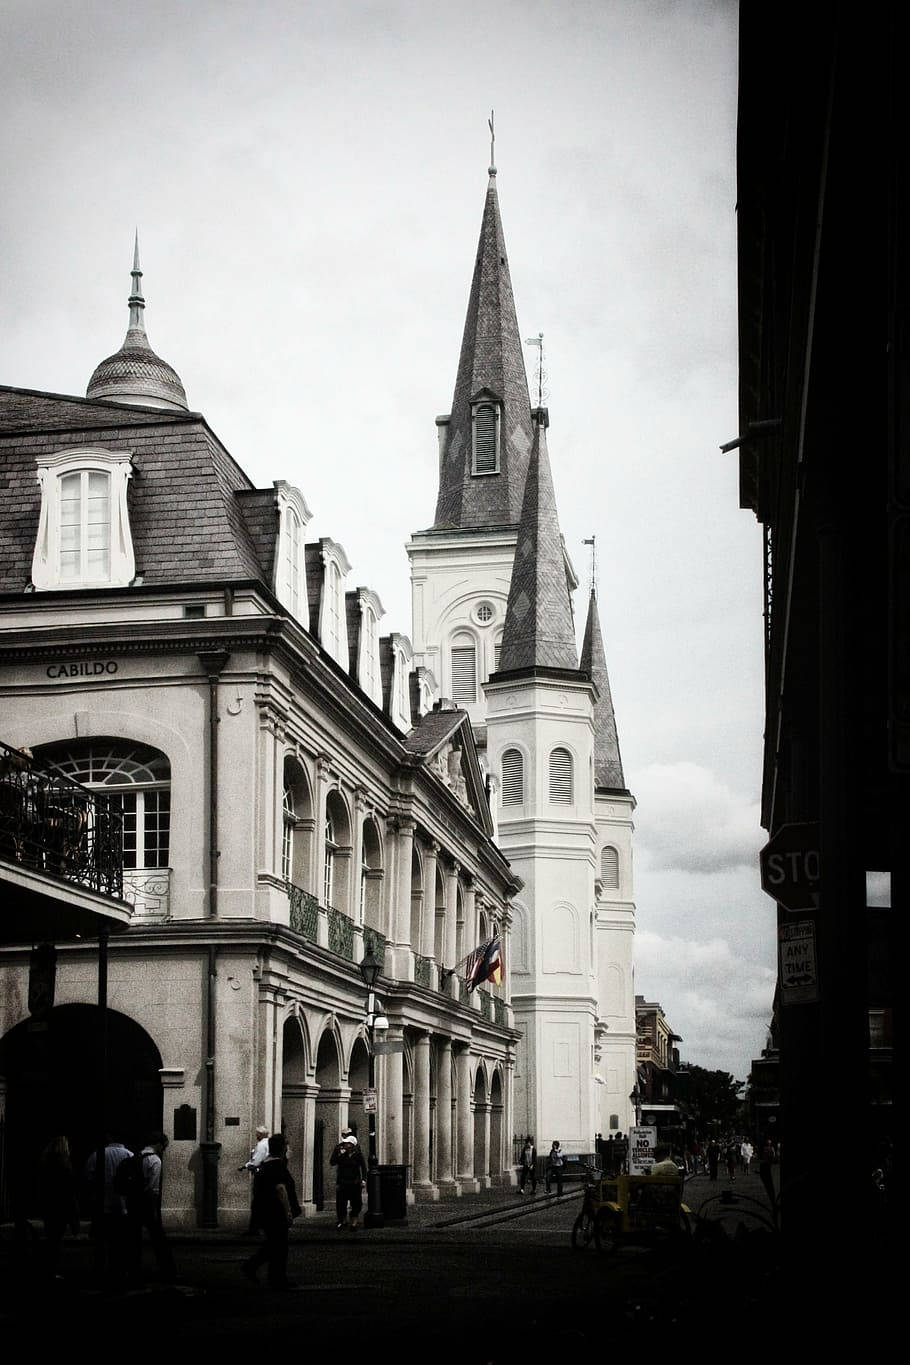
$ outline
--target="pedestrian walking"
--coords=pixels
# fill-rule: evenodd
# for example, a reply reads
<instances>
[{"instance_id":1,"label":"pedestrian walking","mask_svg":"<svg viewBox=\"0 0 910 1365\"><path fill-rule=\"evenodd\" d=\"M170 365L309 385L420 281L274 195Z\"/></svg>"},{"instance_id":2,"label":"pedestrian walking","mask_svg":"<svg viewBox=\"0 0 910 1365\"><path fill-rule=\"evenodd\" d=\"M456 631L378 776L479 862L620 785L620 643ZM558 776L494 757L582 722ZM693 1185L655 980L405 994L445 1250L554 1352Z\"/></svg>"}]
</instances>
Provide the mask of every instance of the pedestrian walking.
<instances>
[{"instance_id":1,"label":"pedestrian walking","mask_svg":"<svg viewBox=\"0 0 910 1365\"><path fill-rule=\"evenodd\" d=\"M163 1229L161 1214L162 1176L162 1157L169 1140L162 1132L152 1132L139 1154L127 1160L122 1186L126 1197L129 1270L130 1281L135 1285L143 1284L142 1258L143 1230L147 1232L156 1261L159 1279L163 1284L173 1284L177 1278L172 1254Z\"/></svg>"},{"instance_id":2,"label":"pedestrian walking","mask_svg":"<svg viewBox=\"0 0 910 1365\"><path fill-rule=\"evenodd\" d=\"M268 1146L269 1128L264 1125L258 1125L255 1130L256 1142L251 1150L249 1159L241 1169L250 1173L250 1217L247 1231L249 1235L253 1235L257 1230L255 1224L253 1212L253 1206L255 1187L255 1175L261 1165L268 1155Z\"/></svg>"},{"instance_id":3,"label":"pedestrian walking","mask_svg":"<svg viewBox=\"0 0 910 1365\"><path fill-rule=\"evenodd\" d=\"M725 1155L728 1179L731 1182L735 1183L736 1171L740 1153L739 1144L732 1140L727 1143Z\"/></svg>"},{"instance_id":4,"label":"pedestrian walking","mask_svg":"<svg viewBox=\"0 0 910 1365\"><path fill-rule=\"evenodd\" d=\"M744 1174L749 1174L751 1162L754 1154L754 1149L750 1141L747 1139L741 1144L740 1151L740 1157L741 1169Z\"/></svg>"},{"instance_id":5,"label":"pedestrian walking","mask_svg":"<svg viewBox=\"0 0 910 1365\"><path fill-rule=\"evenodd\" d=\"M618 1130L614 1144L614 1169L617 1174L625 1173L627 1162L629 1146L628 1138L624 1137L622 1132Z\"/></svg>"},{"instance_id":6,"label":"pedestrian walking","mask_svg":"<svg viewBox=\"0 0 910 1365\"><path fill-rule=\"evenodd\" d=\"M92 1235L96 1243L98 1269L106 1266L113 1282L122 1281L125 1275L126 1221L126 1199L115 1187L115 1175L122 1162L134 1154L116 1135L108 1135L105 1140L101 1178L103 1193L99 1200L97 1169L97 1151L92 1151L85 1165L83 1175L90 1196L92 1209Z\"/></svg>"},{"instance_id":7,"label":"pedestrian walking","mask_svg":"<svg viewBox=\"0 0 910 1365\"><path fill-rule=\"evenodd\" d=\"M709 1177L712 1182L717 1180L720 1155L720 1147L716 1139L711 1138L707 1146L706 1155Z\"/></svg>"},{"instance_id":8,"label":"pedestrian walking","mask_svg":"<svg viewBox=\"0 0 910 1365\"><path fill-rule=\"evenodd\" d=\"M348 1226L356 1230L359 1226L367 1172L366 1164L355 1135L351 1129L343 1129L340 1141L330 1156L330 1165L336 1166L336 1199L337 1229L341 1230ZM348 1224L348 1204L351 1211L351 1218Z\"/></svg>"},{"instance_id":9,"label":"pedestrian walking","mask_svg":"<svg viewBox=\"0 0 910 1365\"><path fill-rule=\"evenodd\" d=\"M78 1229L78 1210L76 1192L76 1178L73 1170L68 1139L63 1135L58 1135L45 1146L40 1157L40 1194L46 1241L46 1268L49 1276L57 1277L59 1269L60 1251L64 1233L67 1227Z\"/></svg>"},{"instance_id":10,"label":"pedestrian walking","mask_svg":"<svg viewBox=\"0 0 910 1365\"><path fill-rule=\"evenodd\" d=\"M267 1262L269 1286L274 1289L288 1289L294 1287L294 1282L287 1279L288 1229L301 1210L297 1197L295 1183L287 1167L287 1143L283 1134L277 1133L268 1137L268 1155L259 1168L254 1180L254 1214L256 1225L264 1235L263 1245L241 1265L241 1273L255 1284L259 1267Z\"/></svg>"},{"instance_id":11,"label":"pedestrian walking","mask_svg":"<svg viewBox=\"0 0 910 1365\"><path fill-rule=\"evenodd\" d=\"M563 1179L565 1160L559 1140L554 1140L548 1153L546 1171L546 1193L551 1193L551 1184L555 1182L558 1197L561 1197L563 1190Z\"/></svg>"},{"instance_id":12,"label":"pedestrian walking","mask_svg":"<svg viewBox=\"0 0 910 1365\"><path fill-rule=\"evenodd\" d=\"M532 1139L528 1135L521 1153L520 1168L519 1193L524 1194L525 1186L530 1179L532 1195L536 1193L536 1152Z\"/></svg>"}]
</instances>

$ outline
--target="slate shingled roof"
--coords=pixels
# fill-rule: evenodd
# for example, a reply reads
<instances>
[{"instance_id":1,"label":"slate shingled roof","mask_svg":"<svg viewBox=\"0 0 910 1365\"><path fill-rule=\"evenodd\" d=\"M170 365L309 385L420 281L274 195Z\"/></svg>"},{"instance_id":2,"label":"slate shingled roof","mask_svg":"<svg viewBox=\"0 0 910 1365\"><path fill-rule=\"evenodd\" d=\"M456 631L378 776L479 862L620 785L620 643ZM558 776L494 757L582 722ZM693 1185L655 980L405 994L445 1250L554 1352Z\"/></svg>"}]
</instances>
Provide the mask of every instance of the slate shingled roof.
<instances>
[{"instance_id":1,"label":"slate shingled roof","mask_svg":"<svg viewBox=\"0 0 910 1365\"><path fill-rule=\"evenodd\" d=\"M498 672L547 668L575 671L578 665L573 619L566 574L564 550L559 525L546 441L547 414L545 409L535 409L534 436L517 539Z\"/></svg>"},{"instance_id":2,"label":"slate shingled roof","mask_svg":"<svg viewBox=\"0 0 910 1365\"><path fill-rule=\"evenodd\" d=\"M581 669L589 674L597 689L598 696L594 706L594 780L596 790L626 791L602 635L597 608L596 593L591 591L580 664Z\"/></svg>"},{"instance_id":3,"label":"slate shingled roof","mask_svg":"<svg viewBox=\"0 0 910 1365\"><path fill-rule=\"evenodd\" d=\"M29 584L40 510L37 470L41 456L71 448L98 446L110 450L131 452L133 473L129 486L129 512L138 578L147 586L172 583L223 583L258 580L271 587L271 548L264 560L265 530L240 509L245 495L253 491L250 482L198 414L187 414L4 388L0 390L0 490L5 512L0 521L0 592L23 592Z\"/></svg>"},{"instance_id":4,"label":"slate shingled roof","mask_svg":"<svg viewBox=\"0 0 910 1365\"><path fill-rule=\"evenodd\" d=\"M519 518L532 436L528 387L497 194L495 172L490 174L445 448L441 463L439 492L434 525L436 529L516 524ZM471 401L485 388L502 402L499 474L472 475L472 424Z\"/></svg>"}]
</instances>

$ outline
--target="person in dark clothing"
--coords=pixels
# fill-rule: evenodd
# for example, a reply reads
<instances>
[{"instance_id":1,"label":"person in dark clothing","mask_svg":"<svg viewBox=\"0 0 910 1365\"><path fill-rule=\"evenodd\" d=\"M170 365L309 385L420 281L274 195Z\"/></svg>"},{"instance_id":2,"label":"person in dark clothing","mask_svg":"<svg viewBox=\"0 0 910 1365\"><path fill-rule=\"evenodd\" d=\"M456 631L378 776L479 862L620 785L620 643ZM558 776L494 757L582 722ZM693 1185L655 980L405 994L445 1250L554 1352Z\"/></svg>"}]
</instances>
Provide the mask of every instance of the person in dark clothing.
<instances>
[{"instance_id":1,"label":"person in dark clothing","mask_svg":"<svg viewBox=\"0 0 910 1365\"><path fill-rule=\"evenodd\" d=\"M137 1164L137 1179L135 1189L128 1192L126 1197L130 1279L135 1284L142 1284L142 1233L146 1230L155 1256L160 1279L163 1283L173 1284L177 1276L171 1251L163 1229L161 1215L161 1197L162 1155L168 1144L168 1138L159 1131L149 1136L140 1154L129 1159Z\"/></svg>"},{"instance_id":2,"label":"person in dark clothing","mask_svg":"<svg viewBox=\"0 0 910 1365\"><path fill-rule=\"evenodd\" d=\"M772 1166L774 1158L774 1147L770 1138L766 1138L762 1145L759 1163L759 1175L766 1192L773 1212L776 1207L776 1198L772 1170Z\"/></svg>"},{"instance_id":3,"label":"person in dark clothing","mask_svg":"<svg viewBox=\"0 0 910 1365\"><path fill-rule=\"evenodd\" d=\"M297 1197L295 1183L287 1167L287 1143L283 1134L277 1133L268 1138L269 1155L261 1164L254 1178L253 1212L256 1226L262 1230L265 1239L263 1245L241 1265L241 1273L256 1283L259 1266L268 1263L268 1285L274 1289L286 1289L294 1287L294 1282L287 1279L288 1229L301 1210Z\"/></svg>"},{"instance_id":4,"label":"person in dark clothing","mask_svg":"<svg viewBox=\"0 0 910 1365\"><path fill-rule=\"evenodd\" d=\"M565 1160L559 1141L554 1139L547 1157L546 1176L546 1192L550 1193L552 1183L556 1183L557 1196L561 1197L563 1190L563 1179Z\"/></svg>"},{"instance_id":5,"label":"person in dark clothing","mask_svg":"<svg viewBox=\"0 0 910 1365\"><path fill-rule=\"evenodd\" d=\"M532 1140L528 1137L524 1145L521 1156L520 1171L519 1192L523 1194L526 1182L530 1180L532 1194L536 1194L536 1152Z\"/></svg>"},{"instance_id":6,"label":"person in dark clothing","mask_svg":"<svg viewBox=\"0 0 910 1365\"><path fill-rule=\"evenodd\" d=\"M712 1182L717 1180L720 1155L720 1147L717 1141L712 1138L707 1145L706 1154L708 1165L709 1177Z\"/></svg>"},{"instance_id":7,"label":"person in dark clothing","mask_svg":"<svg viewBox=\"0 0 910 1365\"><path fill-rule=\"evenodd\" d=\"M341 1140L336 1146L330 1157L330 1164L336 1167L336 1196L337 1230L347 1227L347 1210L350 1203L351 1215L350 1228L358 1229L362 1203L363 1191L366 1185L367 1167L356 1137L350 1129L343 1129Z\"/></svg>"},{"instance_id":8,"label":"person in dark clothing","mask_svg":"<svg viewBox=\"0 0 910 1365\"><path fill-rule=\"evenodd\" d=\"M59 1268L60 1250L64 1232L68 1226L78 1231L78 1211L76 1193L76 1179L72 1164L69 1144L66 1136L58 1135L42 1150L40 1167L40 1189L47 1250L47 1268L50 1275L56 1275Z\"/></svg>"}]
</instances>

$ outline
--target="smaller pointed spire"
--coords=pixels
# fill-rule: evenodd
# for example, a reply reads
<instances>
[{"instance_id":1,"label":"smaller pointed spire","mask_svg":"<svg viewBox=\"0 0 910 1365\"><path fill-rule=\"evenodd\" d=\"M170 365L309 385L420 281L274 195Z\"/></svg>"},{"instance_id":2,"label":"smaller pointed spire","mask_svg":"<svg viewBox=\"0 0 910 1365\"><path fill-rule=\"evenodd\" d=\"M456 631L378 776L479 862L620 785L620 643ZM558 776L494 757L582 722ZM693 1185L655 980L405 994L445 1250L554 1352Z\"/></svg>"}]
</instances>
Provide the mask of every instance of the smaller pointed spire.
<instances>
[{"instance_id":1,"label":"smaller pointed spire","mask_svg":"<svg viewBox=\"0 0 910 1365\"><path fill-rule=\"evenodd\" d=\"M574 671L578 668L576 645L564 554L546 442L547 410L539 407L532 414L534 433L518 533L505 621L499 668L501 672L547 668Z\"/></svg>"},{"instance_id":2,"label":"smaller pointed spire","mask_svg":"<svg viewBox=\"0 0 910 1365\"><path fill-rule=\"evenodd\" d=\"M139 331L145 334L144 319L145 300L142 294L140 281L143 273L140 267L138 235L138 227L135 231L133 267L131 271L132 285L131 291L128 301L130 312L129 318L128 331Z\"/></svg>"},{"instance_id":3,"label":"smaller pointed spire","mask_svg":"<svg viewBox=\"0 0 910 1365\"><path fill-rule=\"evenodd\" d=\"M580 664L581 669L589 674L598 694L594 707L594 771L595 789L626 790L600 623L595 588L592 582Z\"/></svg>"}]
</instances>

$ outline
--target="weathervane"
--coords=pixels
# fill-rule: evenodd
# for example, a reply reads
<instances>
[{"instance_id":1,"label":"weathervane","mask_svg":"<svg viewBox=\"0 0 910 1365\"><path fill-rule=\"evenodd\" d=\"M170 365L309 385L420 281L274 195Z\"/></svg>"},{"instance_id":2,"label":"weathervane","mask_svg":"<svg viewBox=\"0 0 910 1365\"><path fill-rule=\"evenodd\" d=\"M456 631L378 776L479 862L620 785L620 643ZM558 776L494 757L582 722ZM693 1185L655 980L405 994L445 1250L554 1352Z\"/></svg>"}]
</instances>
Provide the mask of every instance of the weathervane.
<instances>
[{"instance_id":1,"label":"weathervane","mask_svg":"<svg viewBox=\"0 0 910 1365\"><path fill-rule=\"evenodd\" d=\"M494 112L492 109L488 123L491 139L490 163L489 170L489 175L496 175L495 154L495 140L494 117Z\"/></svg>"},{"instance_id":2,"label":"weathervane","mask_svg":"<svg viewBox=\"0 0 910 1365\"><path fill-rule=\"evenodd\" d=\"M591 593L596 595L596 535L589 538L585 538L582 543L587 546L591 546Z\"/></svg>"},{"instance_id":3,"label":"weathervane","mask_svg":"<svg viewBox=\"0 0 910 1365\"><path fill-rule=\"evenodd\" d=\"M544 334L541 332L535 337L526 338L526 344L536 347L539 351L538 368L538 384L537 407L544 407L545 390L544 379L545 375L544 364L544 349L543 342Z\"/></svg>"}]
</instances>

